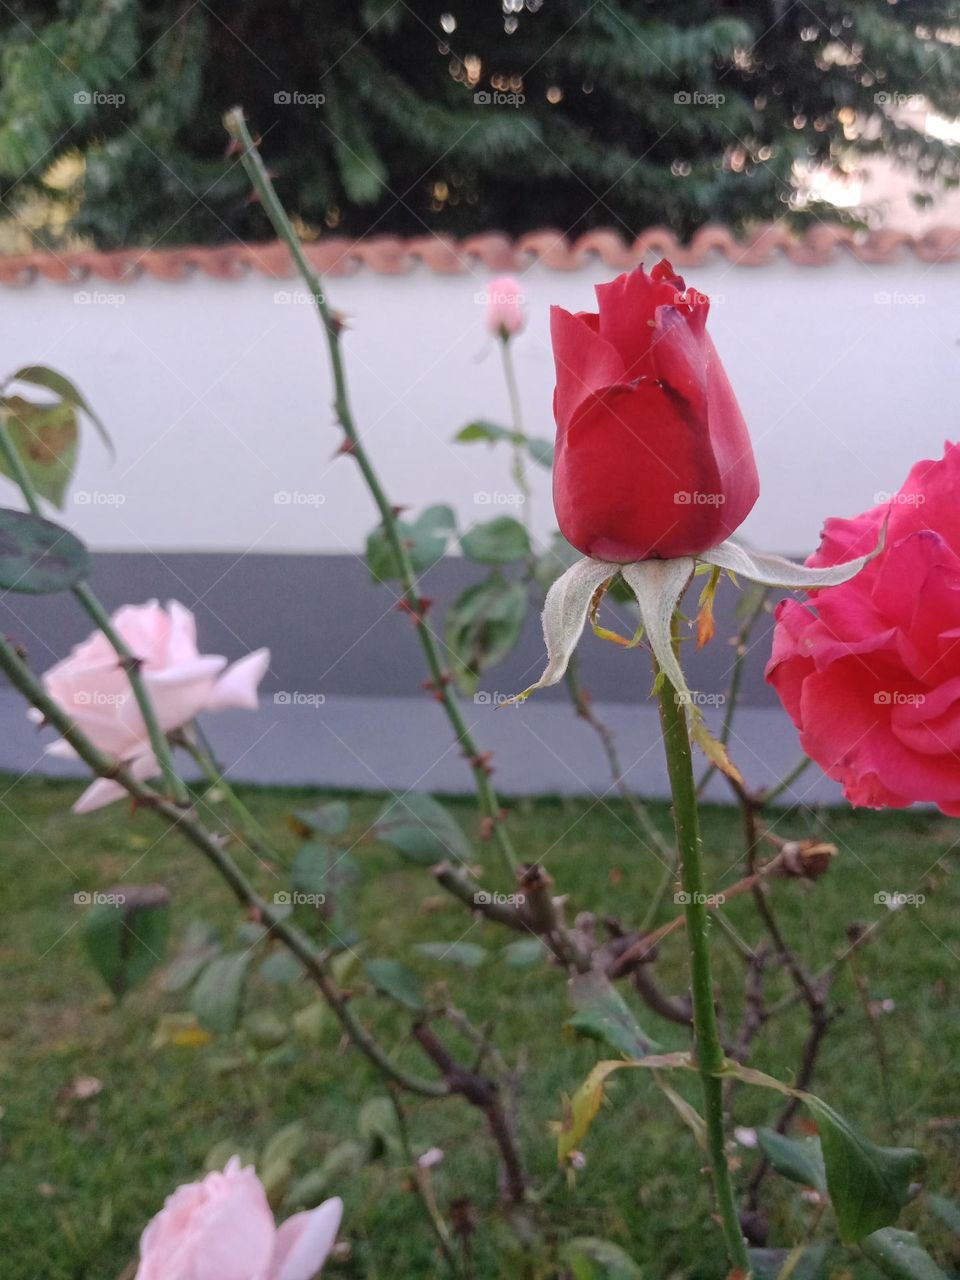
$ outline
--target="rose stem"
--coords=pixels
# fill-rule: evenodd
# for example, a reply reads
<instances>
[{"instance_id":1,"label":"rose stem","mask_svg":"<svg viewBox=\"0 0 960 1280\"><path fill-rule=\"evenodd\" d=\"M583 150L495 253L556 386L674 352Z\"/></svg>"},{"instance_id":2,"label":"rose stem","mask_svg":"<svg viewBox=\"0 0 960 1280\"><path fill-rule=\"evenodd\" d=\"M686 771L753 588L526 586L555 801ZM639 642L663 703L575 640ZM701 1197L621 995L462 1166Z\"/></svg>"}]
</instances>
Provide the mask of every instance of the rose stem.
<instances>
[{"instance_id":1,"label":"rose stem","mask_svg":"<svg viewBox=\"0 0 960 1280\"><path fill-rule=\"evenodd\" d=\"M673 811L685 904L693 1009L695 1055L701 1081L711 1174L729 1259L734 1268L739 1268L745 1277L750 1275L751 1267L740 1227L725 1147L721 1072L725 1059L716 1019L709 942L709 914L707 910L697 801L686 712L669 680L662 676L659 698L663 740L673 800Z\"/></svg>"},{"instance_id":2,"label":"rose stem","mask_svg":"<svg viewBox=\"0 0 960 1280\"><path fill-rule=\"evenodd\" d=\"M398 528L396 513L381 485L358 432L349 401L345 371L340 348L340 323L327 301L319 275L311 268L299 239L281 203L247 127L241 108L228 111L225 121L227 130L240 145L242 164L278 237L286 244L314 302L326 336L335 390L334 412L346 438L346 451L354 458L377 507L389 545L399 567L403 602L417 623L416 630L437 695L465 755L469 760L479 801L502 856L513 877L518 862L509 836L504 826L499 798L490 782L487 763L481 756L450 687L449 674L444 670L437 643L424 615L410 558Z\"/></svg>"}]
</instances>

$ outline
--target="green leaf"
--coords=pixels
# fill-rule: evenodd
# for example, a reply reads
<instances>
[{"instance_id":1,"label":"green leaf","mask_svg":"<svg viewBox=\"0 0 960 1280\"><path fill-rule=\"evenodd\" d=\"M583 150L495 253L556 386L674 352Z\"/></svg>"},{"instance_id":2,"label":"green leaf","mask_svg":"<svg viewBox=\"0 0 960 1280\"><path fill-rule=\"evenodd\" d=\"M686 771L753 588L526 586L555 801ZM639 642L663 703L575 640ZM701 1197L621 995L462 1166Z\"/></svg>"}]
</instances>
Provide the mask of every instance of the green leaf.
<instances>
[{"instance_id":1,"label":"green leaf","mask_svg":"<svg viewBox=\"0 0 960 1280\"><path fill-rule=\"evenodd\" d=\"M286 1042L292 1029L273 1009L265 1008L254 1010L247 1014L243 1021L243 1029L253 1046L262 1051L274 1049Z\"/></svg>"},{"instance_id":2,"label":"green leaf","mask_svg":"<svg viewBox=\"0 0 960 1280\"><path fill-rule=\"evenodd\" d=\"M546 953L543 943L537 938L532 937L518 940L506 945L500 953L509 965L519 968L532 965L542 960Z\"/></svg>"},{"instance_id":3,"label":"green leaf","mask_svg":"<svg viewBox=\"0 0 960 1280\"><path fill-rule=\"evenodd\" d=\"M18 381L42 387L49 390L61 400L78 409L91 421L111 455L115 458L115 450L110 436L104 424L74 383L63 374L44 366L24 366L8 378L8 383Z\"/></svg>"},{"instance_id":4,"label":"green leaf","mask_svg":"<svg viewBox=\"0 0 960 1280\"><path fill-rule=\"evenodd\" d=\"M259 970L259 976L265 980L280 985L291 985L299 980L305 972L303 965L292 953L284 949L271 952L264 961Z\"/></svg>"},{"instance_id":5,"label":"green leaf","mask_svg":"<svg viewBox=\"0 0 960 1280\"><path fill-rule=\"evenodd\" d=\"M343 800L336 800L322 804L313 810L296 810L293 815L294 822L311 834L336 836L342 834L347 828L350 818L349 804Z\"/></svg>"},{"instance_id":6,"label":"green leaf","mask_svg":"<svg viewBox=\"0 0 960 1280\"><path fill-rule=\"evenodd\" d=\"M602 1042L633 1058L640 1058L657 1049L657 1045L643 1030L619 992L602 973L593 971L573 977L569 983L569 995L575 1011L566 1025L580 1034Z\"/></svg>"},{"instance_id":7,"label":"green leaf","mask_svg":"<svg viewBox=\"0 0 960 1280\"><path fill-rule=\"evenodd\" d=\"M420 575L443 556L456 529L456 517L451 507L444 505L435 505L425 509L414 523L398 520L396 524L397 532L407 552L414 572ZM368 568L373 581L386 582L401 577L401 566L383 526L379 525L368 535L366 549Z\"/></svg>"},{"instance_id":8,"label":"green leaf","mask_svg":"<svg viewBox=\"0 0 960 1280\"><path fill-rule=\"evenodd\" d=\"M226 1034L234 1030L239 1017L247 973L253 952L249 950L225 954L212 960L203 972L192 993L191 1007L201 1025L211 1032Z\"/></svg>"},{"instance_id":9,"label":"green leaf","mask_svg":"<svg viewBox=\"0 0 960 1280\"><path fill-rule=\"evenodd\" d=\"M398 850L405 858L423 865L431 865L448 857L461 862L470 856L470 844L458 823L444 807L430 796L422 793L410 792L388 803L376 821L372 832L378 839Z\"/></svg>"},{"instance_id":10,"label":"green leaf","mask_svg":"<svg viewBox=\"0 0 960 1280\"><path fill-rule=\"evenodd\" d=\"M145 979L162 961L166 950L169 925L169 892L160 885L123 885L105 894L90 907L83 923L83 936L87 951L97 971L118 999Z\"/></svg>"},{"instance_id":11,"label":"green leaf","mask_svg":"<svg viewBox=\"0 0 960 1280\"><path fill-rule=\"evenodd\" d=\"M569 1241L564 1248L563 1255L564 1262L571 1268L573 1280L643 1280L643 1274L638 1266L618 1245L603 1239L588 1237L580 1237Z\"/></svg>"},{"instance_id":12,"label":"green leaf","mask_svg":"<svg viewBox=\"0 0 960 1280\"><path fill-rule=\"evenodd\" d=\"M87 550L75 536L53 522L32 514L0 507L0 589L29 594L47 594L65 590L89 575L90 565Z\"/></svg>"},{"instance_id":13,"label":"green leaf","mask_svg":"<svg viewBox=\"0 0 960 1280\"><path fill-rule=\"evenodd\" d=\"M76 413L72 406L63 402L51 404L34 404L20 397L12 397L0 402L0 412L12 445L37 492L60 509L64 506L65 493L76 464L78 437ZM5 457L0 453L0 472L16 479Z\"/></svg>"},{"instance_id":14,"label":"green leaf","mask_svg":"<svg viewBox=\"0 0 960 1280\"><path fill-rule=\"evenodd\" d=\"M274 1133L263 1148L260 1165L266 1167L278 1160L294 1161L306 1144L307 1134L305 1123L301 1120L296 1120Z\"/></svg>"},{"instance_id":15,"label":"green leaf","mask_svg":"<svg viewBox=\"0 0 960 1280\"><path fill-rule=\"evenodd\" d=\"M884 1275L896 1280L947 1280L946 1275L919 1244L914 1234L891 1228L887 1228L875 1232L860 1241L860 1247L866 1256Z\"/></svg>"},{"instance_id":16,"label":"green leaf","mask_svg":"<svg viewBox=\"0 0 960 1280\"><path fill-rule=\"evenodd\" d=\"M364 1150L360 1144L351 1139L339 1144L330 1151L320 1166L308 1173L291 1187L284 1200L284 1208L293 1211L315 1208L330 1192L342 1186L361 1168L364 1160Z\"/></svg>"},{"instance_id":17,"label":"green leaf","mask_svg":"<svg viewBox=\"0 0 960 1280\"><path fill-rule=\"evenodd\" d=\"M826 1191L827 1187L823 1156L819 1139L815 1137L800 1139L791 1139L769 1128L757 1129L758 1145L772 1167L783 1176L804 1186Z\"/></svg>"},{"instance_id":18,"label":"green leaf","mask_svg":"<svg viewBox=\"0 0 960 1280\"><path fill-rule=\"evenodd\" d=\"M311 841L303 845L298 851L291 865L291 882L296 890L303 894L325 897L325 891L328 886L328 876L331 862L336 855L328 845L321 841Z\"/></svg>"},{"instance_id":19,"label":"green leaf","mask_svg":"<svg viewBox=\"0 0 960 1280\"><path fill-rule=\"evenodd\" d=\"M519 640L527 614L529 603L526 589L519 583L508 583L496 572L486 581L466 589L448 609L445 620L445 643L450 656L453 673L459 687L467 694L474 694L481 673L503 660Z\"/></svg>"},{"instance_id":20,"label":"green leaf","mask_svg":"<svg viewBox=\"0 0 960 1280\"><path fill-rule=\"evenodd\" d=\"M552 468L554 459L554 443L548 439L537 437L527 437L525 443L528 452L533 461L548 470Z\"/></svg>"},{"instance_id":21,"label":"green leaf","mask_svg":"<svg viewBox=\"0 0 960 1280\"><path fill-rule=\"evenodd\" d=\"M298 894L307 896L311 901L299 903L294 898L294 907L300 905L312 913L315 921L318 908L320 919L333 935L333 941L341 945L351 945L357 936L352 923L352 910L356 887L360 877L359 865L351 855L332 848L318 840L302 845L291 866L291 883Z\"/></svg>"},{"instance_id":22,"label":"green leaf","mask_svg":"<svg viewBox=\"0 0 960 1280\"><path fill-rule=\"evenodd\" d=\"M461 549L467 558L479 563L493 565L508 564L525 558L531 554L531 544L526 530L520 522L509 516L503 516L474 526L460 538Z\"/></svg>"},{"instance_id":23,"label":"green leaf","mask_svg":"<svg viewBox=\"0 0 960 1280\"><path fill-rule=\"evenodd\" d=\"M168 992L177 992L183 990L193 982L207 962L219 952L220 946L214 931L202 922L193 921L188 924L179 950L168 967L163 985Z\"/></svg>"},{"instance_id":24,"label":"green leaf","mask_svg":"<svg viewBox=\"0 0 960 1280\"><path fill-rule=\"evenodd\" d=\"M777 1249L750 1249L749 1254L755 1280L781 1280L782 1276L789 1275L790 1280L821 1280L825 1276L830 1246L824 1241L817 1241L797 1250ZM790 1271L784 1270L789 1265Z\"/></svg>"},{"instance_id":25,"label":"green leaf","mask_svg":"<svg viewBox=\"0 0 960 1280\"><path fill-rule=\"evenodd\" d=\"M403 1149L397 1116L393 1103L388 1097L373 1097L366 1102L361 1109L358 1118L359 1133L367 1145L368 1158L374 1159L384 1155L398 1157L402 1155Z\"/></svg>"},{"instance_id":26,"label":"green leaf","mask_svg":"<svg viewBox=\"0 0 960 1280\"><path fill-rule=\"evenodd\" d=\"M827 1184L842 1241L847 1244L857 1243L872 1233L893 1223L908 1200L910 1180L923 1158L919 1152L908 1148L883 1148L874 1145L857 1132L852 1125L821 1100L809 1094L804 1099L817 1118L826 1172Z\"/></svg>"},{"instance_id":27,"label":"green leaf","mask_svg":"<svg viewBox=\"0 0 960 1280\"><path fill-rule=\"evenodd\" d=\"M960 1207L953 1201L938 1194L926 1193L923 1202L943 1224L960 1237Z\"/></svg>"},{"instance_id":28,"label":"green leaf","mask_svg":"<svg viewBox=\"0 0 960 1280\"><path fill-rule=\"evenodd\" d=\"M429 942L416 944L415 950L421 954L437 960L450 962L469 969L477 968L488 958L488 951L478 944L463 942Z\"/></svg>"},{"instance_id":29,"label":"green leaf","mask_svg":"<svg viewBox=\"0 0 960 1280\"><path fill-rule=\"evenodd\" d=\"M464 426L453 438L458 442L486 442L492 444L504 442L515 443L518 439L518 433L487 420L476 420Z\"/></svg>"},{"instance_id":30,"label":"green leaf","mask_svg":"<svg viewBox=\"0 0 960 1280\"><path fill-rule=\"evenodd\" d=\"M364 968L370 980L378 991L392 998L413 1011L421 1011L425 1006L422 985L419 976L400 962L387 958L378 959L374 958L365 962Z\"/></svg>"}]
</instances>

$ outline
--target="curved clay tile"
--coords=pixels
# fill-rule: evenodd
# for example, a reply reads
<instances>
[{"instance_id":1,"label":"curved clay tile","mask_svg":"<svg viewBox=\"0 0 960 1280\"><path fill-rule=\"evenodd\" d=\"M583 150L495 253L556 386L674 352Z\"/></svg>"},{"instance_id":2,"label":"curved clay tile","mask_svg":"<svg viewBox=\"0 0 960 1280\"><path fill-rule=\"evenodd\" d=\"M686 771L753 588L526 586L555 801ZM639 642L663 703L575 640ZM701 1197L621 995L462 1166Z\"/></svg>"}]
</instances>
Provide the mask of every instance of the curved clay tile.
<instances>
[{"instance_id":1,"label":"curved clay tile","mask_svg":"<svg viewBox=\"0 0 960 1280\"><path fill-rule=\"evenodd\" d=\"M647 228L629 245L615 229L592 229L572 242L558 230L541 229L512 240L499 233L483 233L460 240L434 235L406 238L385 235L356 240L330 235L304 245L308 261L322 275L342 276L364 269L383 275L400 275L420 266L439 275L476 273L479 265L492 272L520 271L534 262L555 270L576 270L598 258L609 268L623 271L648 257L666 257L679 267L699 266L709 255L723 255L731 265L762 266L785 256L796 265L822 267L846 252L868 265L889 263L911 250L923 263L952 263L960 260L960 227L934 228L919 236L887 228L864 233L820 223L795 236L781 224L762 226L738 240L726 226L703 226L685 246L665 227ZM267 277L290 278L296 274L288 248L276 241L206 247L40 252L0 257L0 285L23 287L38 279L71 285L90 276L113 282L129 282L143 276L173 282L188 279L197 271L218 280L237 280L251 271Z\"/></svg>"}]
</instances>

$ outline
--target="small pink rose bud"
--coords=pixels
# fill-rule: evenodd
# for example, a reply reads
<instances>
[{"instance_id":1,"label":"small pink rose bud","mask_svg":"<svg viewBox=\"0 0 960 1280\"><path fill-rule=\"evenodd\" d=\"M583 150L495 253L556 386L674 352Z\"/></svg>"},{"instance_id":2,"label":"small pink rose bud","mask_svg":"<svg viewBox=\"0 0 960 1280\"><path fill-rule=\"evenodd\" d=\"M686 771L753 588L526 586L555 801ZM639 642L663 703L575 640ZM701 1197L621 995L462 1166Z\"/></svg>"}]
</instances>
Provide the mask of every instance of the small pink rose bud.
<instances>
[{"instance_id":1,"label":"small pink rose bud","mask_svg":"<svg viewBox=\"0 0 960 1280\"><path fill-rule=\"evenodd\" d=\"M490 281L486 291L487 307L486 326L492 334L505 340L521 331L526 323L523 309L524 295L520 284L514 277L504 276Z\"/></svg>"},{"instance_id":2,"label":"small pink rose bud","mask_svg":"<svg viewBox=\"0 0 960 1280\"><path fill-rule=\"evenodd\" d=\"M419 1157L417 1162L420 1167L424 1169L429 1169L439 1164L444 1159L444 1152L439 1147L432 1147L425 1152Z\"/></svg>"}]
</instances>

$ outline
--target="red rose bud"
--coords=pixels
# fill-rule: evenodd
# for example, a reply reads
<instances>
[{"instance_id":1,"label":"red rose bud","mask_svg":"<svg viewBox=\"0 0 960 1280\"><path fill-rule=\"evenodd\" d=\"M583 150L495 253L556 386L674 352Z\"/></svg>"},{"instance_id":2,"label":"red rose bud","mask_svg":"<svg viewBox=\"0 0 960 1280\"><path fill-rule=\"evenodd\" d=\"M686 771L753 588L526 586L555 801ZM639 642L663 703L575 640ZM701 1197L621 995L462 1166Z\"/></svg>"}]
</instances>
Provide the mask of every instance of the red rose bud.
<instances>
[{"instance_id":1,"label":"red rose bud","mask_svg":"<svg viewBox=\"0 0 960 1280\"><path fill-rule=\"evenodd\" d=\"M551 309L551 329L557 376L554 404L557 434L553 489L558 523L568 541L587 556L615 563L695 555L719 544L739 527L758 498L759 482L747 428L713 343L705 329L709 300L687 287L665 259L647 277L641 267L597 288L599 314Z\"/></svg>"}]
</instances>

